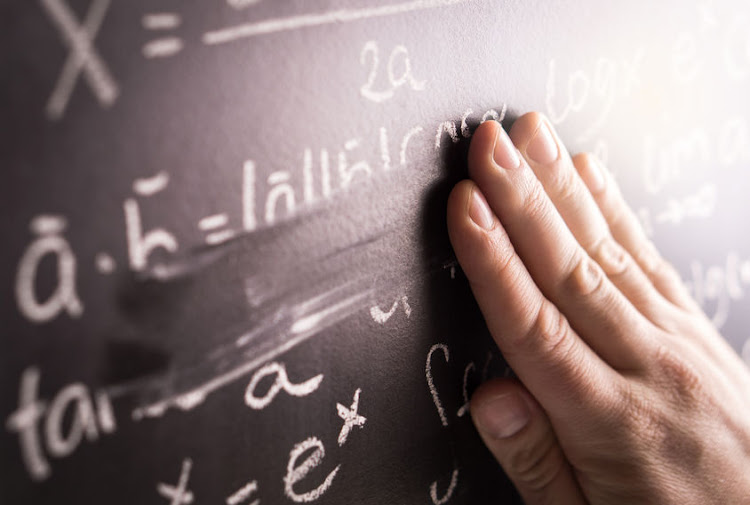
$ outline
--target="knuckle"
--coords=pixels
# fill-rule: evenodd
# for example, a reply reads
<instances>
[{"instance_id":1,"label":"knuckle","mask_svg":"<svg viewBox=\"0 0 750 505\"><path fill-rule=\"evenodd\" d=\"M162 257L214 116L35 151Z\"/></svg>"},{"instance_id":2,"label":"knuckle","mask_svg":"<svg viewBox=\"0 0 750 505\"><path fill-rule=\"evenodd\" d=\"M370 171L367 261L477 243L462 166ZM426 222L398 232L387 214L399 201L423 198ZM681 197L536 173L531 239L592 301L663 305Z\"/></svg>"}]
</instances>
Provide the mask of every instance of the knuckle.
<instances>
[{"instance_id":1,"label":"knuckle","mask_svg":"<svg viewBox=\"0 0 750 505\"><path fill-rule=\"evenodd\" d=\"M676 273L671 265L665 260L661 256L653 243L649 241L642 247L637 256L637 261L645 273L652 278L671 278Z\"/></svg>"},{"instance_id":2,"label":"knuckle","mask_svg":"<svg viewBox=\"0 0 750 505\"><path fill-rule=\"evenodd\" d=\"M548 205L549 199L540 182L532 175L531 179L528 183L527 193L523 205L523 210L527 217L535 221L542 221L547 219L549 206Z\"/></svg>"},{"instance_id":3,"label":"knuckle","mask_svg":"<svg viewBox=\"0 0 750 505\"><path fill-rule=\"evenodd\" d=\"M564 205L568 202L577 202L581 200L580 191L581 187L574 176L575 172L567 167L557 167L561 169L554 171L555 173L553 180L556 201L558 206Z\"/></svg>"},{"instance_id":4,"label":"knuckle","mask_svg":"<svg viewBox=\"0 0 750 505\"><path fill-rule=\"evenodd\" d=\"M540 492L546 490L565 467L566 461L560 447L551 430L548 430L543 437L525 444L519 444L519 448L508 457L506 470L518 486L530 491Z\"/></svg>"},{"instance_id":5,"label":"knuckle","mask_svg":"<svg viewBox=\"0 0 750 505\"><path fill-rule=\"evenodd\" d=\"M601 240L592 250L592 256L603 270L605 274L611 277L620 276L627 274L632 265L633 260L621 245L609 234Z\"/></svg>"},{"instance_id":6,"label":"knuckle","mask_svg":"<svg viewBox=\"0 0 750 505\"><path fill-rule=\"evenodd\" d=\"M564 281L563 286L564 291L577 297L589 297L596 294L602 287L604 283L604 275L601 268L584 252L578 255L575 266Z\"/></svg>"},{"instance_id":7,"label":"knuckle","mask_svg":"<svg viewBox=\"0 0 750 505\"><path fill-rule=\"evenodd\" d=\"M623 406L627 405L631 395L632 384L627 376L619 374L615 374L611 381L607 384L597 383L592 385L592 390L588 392L587 401L591 406L594 413L594 417L599 424L603 426L608 425L616 425L620 423L623 413Z\"/></svg>"},{"instance_id":8,"label":"knuckle","mask_svg":"<svg viewBox=\"0 0 750 505\"><path fill-rule=\"evenodd\" d=\"M561 354L566 354L569 350L565 348L570 345L570 327L568 322L564 315L558 310L556 306L547 300L543 300L537 313L528 335L525 338L526 345L532 349L536 355L543 356L551 356Z\"/></svg>"},{"instance_id":9,"label":"knuckle","mask_svg":"<svg viewBox=\"0 0 750 505\"><path fill-rule=\"evenodd\" d=\"M653 365L657 380L672 401L678 404L694 405L702 398L703 388L703 381L698 371L686 357L676 352L673 348L666 345L661 345L656 352Z\"/></svg>"}]
</instances>

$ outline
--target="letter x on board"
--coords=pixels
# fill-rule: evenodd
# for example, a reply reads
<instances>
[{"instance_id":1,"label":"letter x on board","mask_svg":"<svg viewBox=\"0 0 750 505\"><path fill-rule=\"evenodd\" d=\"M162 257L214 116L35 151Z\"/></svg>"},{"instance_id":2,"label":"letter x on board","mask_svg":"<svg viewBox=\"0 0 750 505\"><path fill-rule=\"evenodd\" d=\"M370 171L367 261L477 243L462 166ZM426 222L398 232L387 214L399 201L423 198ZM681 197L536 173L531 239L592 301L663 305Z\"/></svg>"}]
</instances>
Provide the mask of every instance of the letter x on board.
<instances>
[{"instance_id":1,"label":"letter x on board","mask_svg":"<svg viewBox=\"0 0 750 505\"><path fill-rule=\"evenodd\" d=\"M47 103L46 114L49 119L58 120L63 116L78 78L82 72L88 84L101 106L108 107L114 103L119 93L118 86L105 63L93 45L93 41L97 34L110 4L110 0L93 0L82 25L64 0L40 0L42 6L52 22L57 27L64 43L71 49L54 89Z\"/></svg>"}]
</instances>

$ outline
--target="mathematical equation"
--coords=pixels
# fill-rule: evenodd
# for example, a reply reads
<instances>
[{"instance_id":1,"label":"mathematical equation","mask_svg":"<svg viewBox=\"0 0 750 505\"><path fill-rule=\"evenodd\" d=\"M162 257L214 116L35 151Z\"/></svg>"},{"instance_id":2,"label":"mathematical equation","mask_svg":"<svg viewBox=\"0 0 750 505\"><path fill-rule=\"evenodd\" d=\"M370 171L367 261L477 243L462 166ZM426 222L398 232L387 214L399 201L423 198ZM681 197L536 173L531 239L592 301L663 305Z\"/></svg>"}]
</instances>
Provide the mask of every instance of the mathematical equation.
<instances>
[{"instance_id":1,"label":"mathematical equation","mask_svg":"<svg viewBox=\"0 0 750 505\"><path fill-rule=\"evenodd\" d=\"M100 436L111 435L117 430L116 417L108 396L101 391L92 394L85 385L77 383L66 386L49 403L38 396L41 373L37 367L29 367L22 374L19 393L19 406L6 420L6 429L18 435L22 459L31 478L39 482L49 478L52 472L47 455L60 459L70 456L83 441L96 442ZM302 397L312 394L319 388L324 378L322 373L297 384L289 380L284 363L270 362L254 373L245 390L244 403L251 409L262 410L269 406L279 394L284 393L294 397ZM325 444L317 437L311 436L293 446L283 480L285 494L291 500L299 503L317 500L332 484L341 465L329 472L320 484L310 491L299 492L294 488L314 468L320 465L325 457ZM340 448L345 445L354 429L364 427L368 418L358 413L362 389L356 388L350 404L335 403L336 412L342 423L336 442ZM174 504L188 504L193 502L193 494L187 486L193 463L189 457L183 461L178 485L159 484L155 487L159 494ZM253 480L227 497L227 505L239 504L259 491L258 481ZM258 395L259 385L265 377L273 377L272 385L262 394ZM66 416L73 416L69 425L63 421Z\"/></svg>"},{"instance_id":2,"label":"mathematical equation","mask_svg":"<svg viewBox=\"0 0 750 505\"><path fill-rule=\"evenodd\" d=\"M105 390L92 390L82 383L67 384L50 399L40 396L41 370L34 365L24 370L20 382L17 409L6 419L6 429L18 437L22 460L30 477L36 481L44 481L53 474L49 457L59 460L72 456L83 442L95 443L102 438L116 434L119 422L109 396ZM319 480L311 484L310 471L322 465L326 455L326 445L334 443L343 448L356 431L366 427L368 416L361 407L363 388L355 388L350 401L335 402L335 412L341 424L335 441L327 441L316 435L307 435L291 447L286 468L279 476L286 497L293 502L302 503L316 501L333 486L341 467L340 463L323 476L315 477ZM440 390L435 369L453 366L448 344L438 343L429 348L425 363L425 394L431 396L441 425L446 427L454 420L467 419L470 390L487 378L493 354L489 352L480 366L473 360L463 367L462 382L455 387ZM254 411L261 411L271 406L279 394L295 398L307 397L319 391L325 377L322 372L299 381L290 379L285 362L271 361L256 369L246 384L242 398L245 406ZM171 504L200 503L200 498L190 487L190 474L200 470L200 463L185 455L176 484L166 480L156 483L155 492ZM376 304L369 309L369 315L376 324L386 326L399 310L408 320L413 310L407 294L398 295L387 311ZM455 466L449 472L446 489L435 480L425 492L435 505L447 504L459 484L459 467ZM254 479L227 495L226 504L233 505L249 502L259 504L263 494L264 484ZM460 406L454 414L444 408L444 396L461 398Z\"/></svg>"},{"instance_id":3,"label":"mathematical equation","mask_svg":"<svg viewBox=\"0 0 750 505\"><path fill-rule=\"evenodd\" d=\"M560 72L561 65L555 57L549 60L545 93L545 111L555 125L578 121L586 127L576 134L575 142L591 145L590 150L608 164L611 141L604 137L606 127L621 100L631 98L647 101L649 93L663 92L646 72L649 67L646 46L636 46L628 57L618 58L602 56L582 67ZM673 184L689 176L696 167L704 168L704 172L743 166L750 162L750 127L746 116L733 114L709 126L703 125L698 121L672 128L673 132L665 139L662 130L659 135L647 133L640 139L641 160L639 164L642 186L649 195L667 194ZM699 2L693 7L696 21L695 27L682 30L668 44L666 60L659 58L659 65L665 68L657 80L670 82L669 90L680 89L689 90L691 85L708 75L713 80L722 79L734 84L746 82L750 77L750 20L745 16L720 17L713 2ZM706 188L695 188L694 193L701 193L701 197L683 202L670 201L667 209L657 211L657 221L677 223L688 217L706 217ZM664 109L664 122L669 125L671 120L666 111L670 105L659 103L656 108ZM616 176L618 167L611 167ZM636 167L619 167L624 170Z\"/></svg>"},{"instance_id":4,"label":"mathematical equation","mask_svg":"<svg viewBox=\"0 0 750 505\"><path fill-rule=\"evenodd\" d=\"M216 210L187 218L199 241L181 236L150 209L174 188L175 166L146 167L144 174L129 181L129 190L118 198L125 248L121 253L105 246L83 261L79 245L69 238L82 224L55 210L34 215L29 221L30 240L20 252L14 282L14 301L19 314L35 328L62 318L81 320L90 301L80 295L79 283L90 267L101 276L123 271L163 283L181 275L176 259L199 248L216 249L306 214L352 192L356 186L384 174L412 169L418 153L431 155L429 163L438 164L441 148L468 138L481 121L506 119L507 103L476 111L469 108L447 120L368 125L368 134L348 132L343 140L324 144L300 143L285 160L270 163L251 151L231 171L239 194L216 203ZM294 314L289 337L270 354L212 380L209 385L135 408L126 419L119 419L109 391L75 382L48 394L52 387L40 388L44 375L39 365L28 362L19 377L17 406L5 421L5 429L18 439L20 458L30 478L38 483L52 476L54 461L72 457L81 445L116 435L124 422L159 417L172 405L187 411L201 404L206 394L242 377L247 381L241 401L249 411L264 411L280 396L303 398L319 393L325 374L314 374L302 380L292 380L281 355L323 327L319 324L331 315L358 309L370 292L359 293L355 303L327 300L311 314ZM640 137L640 185L648 195L661 197L657 204L639 209L639 216L651 236L657 226L676 226L689 220L710 219L722 200L721 187L713 182L701 185L680 196L669 195L670 185L685 178L697 162L723 171L750 162L750 126L743 115L728 115L710 127L695 123L668 135L646 134ZM559 57L547 58L545 87L541 102L554 124L581 122L587 126L574 137L607 163L614 143L604 135L621 99L639 100L648 89L649 50L638 44L617 58L601 56L572 69ZM351 395L324 408L337 422L337 437L306 433L295 434L296 442L282 448L287 463L267 480L250 476L242 487L224 490L227 505L259 505L266 489L281 487L288 500L299 503L316 501L342 480L342 467L331 447L343 448L374 423L367 388L351 386ZM147 12L134 17L148 39L134 53L151 63L185 54L199 46L205 50L276 33L448 7L477 0L413 0L394 4L316 12L244 22L221 28L203 29L195 41L184 35L187 16L179 12ZM38 110L52 123L74 113L69 102L80 82L83 100L93 98L106 115L128 90L116 67L108 63L95 45L112 5L110 0L92 0L80 20L66 0L40 0L43 12L69 52L46 100ZM350 92L369 107L384 107L402 97L422 97L437 87L425 53L408 42L369 39L354 48L358 57L346 62L359 79ZM712 63L701 49L707 40L719 40L716 56L722 63L727 78L740 83L750 79L750 22L747 18L719 19L707 3L700 6L698 28L680 33L674 41L668 75L675 83L694 83ZM444 341L431 345L425 357L423 391L431 400L443 433L453 423L467 422L470 391L488 377L493 355L461 362ZM733 250L717 262L693 259L686 284L718 328L727 323L732 304L745 299L750 280L750 260ZM196 455L185 454L151 486L154 494L173 505L189 505L202 500L190 483L203 469ZM421 309L401 285L380 305L368 300L367 315L379 328L408 319ZM465 478L457 461L422 491L434 505L448 504ZM226 0L226 4L238 16L269 0ZM53 289L40 289L41 266L54 259ZM448 386L439 373L457 369L462 380ZM750 338L740 352L750 364ZM239 346L254 335L248 333L235 340ZM452 397L460 398L458 408L448 408ZM455 279L456 263L445 266ZM614 175L623 176L623 167L614 167Z\"/></svg>"},{"instance_id":5,"label":"mathematical equation","mask_svg":"<svg viewBox=\"0 0 750 505\"><path fill-rule=\"evenodd\" d=\"M110 6L110 0L92 0L84 20L80 21L65 0L40 0L50 21L57 29L61 39L70 51L47 103L45 113L49 120L56 121L63 117L78 79L82 75L100 106L106 109L114 104L122 90L109 67L94 44ZM333 10L250 22L205 32L200 40L204 46L215 46L259 36L311 27L317 27L335 23L344 23L403 14L465 3L470 0L412 0L390 5ZM370 41L362 48L361 65L366 65L369 57L371 65L367 80L361 87L362 96L378 103L392 97L399 87L405 86L415 91L424 90L425 81L417 79L412 73L408 50L402 45L396 45L391 52L386 69L389 86L381 90L375 88L379 73L379 49L376 42ZM182 16L175 12L152 12L141 16L141 29L159 35L142 46L141 53L145 59L155 59L172 57L180 53L185 47L185 40L179 36L168 34L180 28L183 21ZM238 10L257 4L258 0L227 0L228 5ZM400 63L402 71L396 70Z\"/></svg>"}]
</instances>

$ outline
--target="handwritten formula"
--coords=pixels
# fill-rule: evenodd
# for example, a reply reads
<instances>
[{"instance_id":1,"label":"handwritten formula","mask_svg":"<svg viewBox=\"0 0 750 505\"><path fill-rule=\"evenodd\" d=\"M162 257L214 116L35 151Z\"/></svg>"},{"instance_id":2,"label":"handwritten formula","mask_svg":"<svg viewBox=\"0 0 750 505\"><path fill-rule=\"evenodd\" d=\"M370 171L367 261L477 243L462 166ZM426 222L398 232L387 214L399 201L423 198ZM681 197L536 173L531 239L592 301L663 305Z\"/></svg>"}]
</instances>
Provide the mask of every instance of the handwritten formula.
<instances>
[{"instance_id":1,"label":"handwritten formula","mask_svg":"<svg viewBox=\"0 0 750 505\"><path fill-rule=\"evenodd\" d=\"M474 129L485 120L509 126L520 113L539 109L551 119L571 151L590 151L602 159L637 212L647 234L675 264L696 301L749 364L750 239L740 220L748 211L750 152L750 12L740 1L591 6L583 14L568 1L548 7L544 17L528 8L481 0L399 0L385 4L367 0L325 3L228 0L194 6L172 1L42 0L8 6L11 22L2 54L8 65L5 111L3 226L1 397L3 475L0 479L0 503L80 502L256 505L272 503L421 503L434 505L517 501L474 432L469 413L470 394L485 379L513 374L493 346L445 235L445 201L451 186L466 175L466 152Z\"/></svg>"}]
</instances>

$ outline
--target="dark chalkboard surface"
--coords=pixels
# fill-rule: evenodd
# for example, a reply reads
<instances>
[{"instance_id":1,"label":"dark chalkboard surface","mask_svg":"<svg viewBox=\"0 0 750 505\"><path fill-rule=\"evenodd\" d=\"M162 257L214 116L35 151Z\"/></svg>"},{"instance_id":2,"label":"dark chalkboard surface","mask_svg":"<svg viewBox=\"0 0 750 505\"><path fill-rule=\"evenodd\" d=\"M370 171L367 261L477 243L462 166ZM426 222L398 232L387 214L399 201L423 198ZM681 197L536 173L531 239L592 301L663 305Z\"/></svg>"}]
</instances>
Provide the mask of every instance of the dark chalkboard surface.
<instances>
[{"instance_id":1,"label":"dark chalkboard surface","mask_svg":"<svg viewBox=\"0 0 750 505\"><path fill-rule=\"evenodd\" d=\"M217 0L210 2L179 0L16 0L0 5L0 129L2 239L0 331L0 503L282 504L295 502L444 504L520 502L476 434L464 406L473 389L487 377L511 373L494 349L447 239L444 221L446 194L465 173L465 151L472 132L483 119L511 120L527 110L545 111L572 151L589 150L604 158L651 235L738 352L750 362L750 242L744 221L750 211L750 9L745 2L533 2L477 0Z\"/></svg>"}]
</instances>

